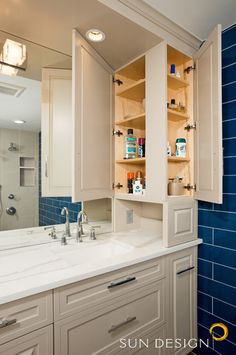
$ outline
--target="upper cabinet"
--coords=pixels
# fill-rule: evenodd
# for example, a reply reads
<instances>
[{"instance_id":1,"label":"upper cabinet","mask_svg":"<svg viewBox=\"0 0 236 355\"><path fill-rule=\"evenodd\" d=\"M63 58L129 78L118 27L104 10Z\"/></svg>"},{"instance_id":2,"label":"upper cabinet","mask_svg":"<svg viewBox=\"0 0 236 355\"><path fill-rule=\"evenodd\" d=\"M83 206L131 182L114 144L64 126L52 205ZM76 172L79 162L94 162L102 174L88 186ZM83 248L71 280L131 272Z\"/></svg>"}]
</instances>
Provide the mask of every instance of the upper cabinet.
<instances>
[{"instance_id":1,"label":"upper cabinet","mask_svg":"<svg viewBox=\"0 0 236 355\"><path fill-rule=\"evenodd\" d=\"M59 196L71 196L71 179L72 181L71 172L72 167L71 156L72 146L71 142L72 130L72 110L71 99L72 93L71 76L71 70L54 69L44 68L42 74L42 141L41 139L42 147L41 159L42 163L42 196L46 197Z\"/></svg>"},{"instance_id":2,"label":"upper cabinet","mask_svg":"<svg viewBox=\"0 0 236 355\"><path fill-rule=\"evenodd\" d=\"M168 192L168 183L177 177L181 178L180 190L182 195L213 202L221 203L222 197L221 91L221 35L219 25L196 55L194 59L162 42L114 73L99 55L74 31L73 76L73 119L74 125L73 132L74 138L73 147L73 197L75 201L80 201L115 196L116 199L162 203L175 196L175 190Z\"/></svg>"}]
</instances>

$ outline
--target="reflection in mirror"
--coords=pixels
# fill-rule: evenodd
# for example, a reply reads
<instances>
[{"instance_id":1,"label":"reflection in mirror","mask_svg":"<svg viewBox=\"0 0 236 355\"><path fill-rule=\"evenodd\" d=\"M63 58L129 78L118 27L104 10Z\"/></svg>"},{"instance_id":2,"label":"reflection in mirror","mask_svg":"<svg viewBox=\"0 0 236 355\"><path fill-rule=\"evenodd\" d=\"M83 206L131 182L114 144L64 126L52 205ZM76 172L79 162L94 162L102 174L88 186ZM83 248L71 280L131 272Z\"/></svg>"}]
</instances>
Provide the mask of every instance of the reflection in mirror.
<instances>
[{"instance_id":1,"label":"reflection in mirror","mask_svg":"<svg viewBox=\"0 0 236 355\"><path fill-rule=\"evenodd\" d=\"M78 212L81 208L81 203L72 203L70 193L62 194L49 191L45 194L42 190L45 174L40 165L44 167L42 153L44 141L43 136L53 137L56 145L58 140L54 132L63 130L60 125L62 110L53 116L53 128L41 126L42 118L45 101L42 94L42 74L47 67L49 71L56 69L58 73L71 70L71 57L20 38L0 31L0 62L15 63L20 69L0 64L0 185L0 231L8 231L18 229L60 224L65 222L65 216L60 215L62 207L68 207L71 222L76 222ZM95 201L85 202L84 207L91 223L104 223L111 222L111 199L104 199ZM10 56L3 56L4 46L7 39L26 47L23 51L26 58L14 61ZM59 157L59 161L52 161L52 169L59 169L61 175L66 174L63 161L60 157L60 146L55 156L55 146L53 142L54 156L53 160ZM8 243L11 241L7 232ZM111 231L110 223L107 231ZM63 144L67 144L66 140Z\"/></svg>"}]
</instances>

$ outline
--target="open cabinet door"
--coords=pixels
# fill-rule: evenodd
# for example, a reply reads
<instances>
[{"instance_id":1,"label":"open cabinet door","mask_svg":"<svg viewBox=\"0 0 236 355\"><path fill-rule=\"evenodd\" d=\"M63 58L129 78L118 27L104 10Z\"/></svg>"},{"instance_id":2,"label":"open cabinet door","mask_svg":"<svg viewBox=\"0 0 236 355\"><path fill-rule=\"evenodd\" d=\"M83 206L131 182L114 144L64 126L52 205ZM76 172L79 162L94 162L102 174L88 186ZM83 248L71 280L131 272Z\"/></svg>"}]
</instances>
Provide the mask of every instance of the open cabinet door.
<instances>
[{"instance_id":1,"label":"open cabinet door","mask_svg":"<svg viewBox=\"0 0 236 355\"><path fill-rule=\"evenodd\" d=\"M113 71L103 59L98 54L80 35L75 29L73 31L72 99L73 121L73 136L72 189L72 197L73 201L85 201L111 197L113 194L112 182L113 184L113 177L112 120L113 115L112 108L112 86L113 88L112 77Z\"/></svg>"},{"instance_id":2,"label":"open cabinet door","mask_svg":"<svg viewBox=\"0 0 236 355\"><path fill-rule=\"evenodd\" d=\"M194 77L194 118L196 123L195 146L195 177L196 189L195 198L199 200L218 203L222 203L222 178L223 174L222 139L222 104L221 69L221 26L218 25L197 53L194 59L195 64Z\"/></svg>"}]
</instances>

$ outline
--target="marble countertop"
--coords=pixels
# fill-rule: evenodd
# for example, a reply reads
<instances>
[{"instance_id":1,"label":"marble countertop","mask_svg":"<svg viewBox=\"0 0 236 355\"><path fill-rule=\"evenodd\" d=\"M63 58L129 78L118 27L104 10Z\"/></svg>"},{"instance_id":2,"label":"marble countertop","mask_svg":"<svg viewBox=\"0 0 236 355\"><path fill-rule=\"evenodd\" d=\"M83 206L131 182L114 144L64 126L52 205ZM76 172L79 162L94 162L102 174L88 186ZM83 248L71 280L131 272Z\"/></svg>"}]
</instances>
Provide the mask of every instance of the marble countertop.
<instances>
[{"instance_id":1,"label":"marble countertop","mask_svg":"<svg viewBox=\"0 0 236 355\"><path fill-rule=\"evenodd\" d=\"M72 236L66 246L62 246L59 239L52 243L29 245L0 251L0 304L2 304L45 291L109 272L159 257L191 247L196 246L202 242L200 239L169 248L163 248L161 235L143 230L134 230L129 232L111 233L107 233L99 235L96 241L91 241L87 236L82 243L77 243Z\"/></svg>"}]
</instances>

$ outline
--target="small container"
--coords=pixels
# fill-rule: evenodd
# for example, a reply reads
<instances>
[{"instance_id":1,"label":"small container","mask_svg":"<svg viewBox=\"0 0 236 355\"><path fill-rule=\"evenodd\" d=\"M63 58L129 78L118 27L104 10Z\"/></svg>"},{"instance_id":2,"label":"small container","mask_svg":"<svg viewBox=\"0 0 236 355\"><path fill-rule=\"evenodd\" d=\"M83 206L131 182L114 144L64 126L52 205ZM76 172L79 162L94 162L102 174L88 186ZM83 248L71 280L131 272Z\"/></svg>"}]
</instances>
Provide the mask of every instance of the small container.
<instances>
[{"instance_id":1,"label":"small container","mask_svg":"<svg viewBox=\"0 0 236 355\"><path fill-rule=\"evenodd\" d=\"M131 194L133 193L133 187L134 173L132 172L128 172L127 175L127 181L128 193Z\"/></svg>"},{"instance_id":2,"label":"small container","mask_svg":"<svg viewBox=\"0 0 236 355\"><path fill-rule=\"evenodd\" d=\"M178 106L175 101L175 99L171 99L171 103L169 104L169 108L172 109L177 109L178 107Z\"/></svg>"},{"instance_id":3,"label":"small container","mask_svg":"<svg viewBox=\"0 0 236 355\"><path fill-rule=\"evenodd\" d=\"M176 157L180 157L185 158L186 156L186 139L184 138L177 138L176 141Z\"/></svg>"},{"instance_id":4,"label":"small container","mask_svg":"<svg viewBox=\"0 0 236 355\"><path fill-rule=\"evenodd\" d=\"M171 64L170 67L170 73L171 75L175 75L176 71L175 73L175 64Z\"/></svg>"},{"instance_id":5,"label":"small container","mask_svg":"<svg viewBox=\"0 0 236 355\"><path fill-rule=\"evenodd\" d=\"M185 190L184 187L184 185L182 181L183 179L180 177L177 176L173 179L168 179L171 181L168 184L168 194L169 196L178 195L183 195Z\"/></svg>"},{"instance_id":6,"label":"small container","mask_svg":"<svg viewBox=\"0 0 236 355\"><path fill-rule=\"evenodd\" d=\"M127 134L124 138L124 159L131 159L136 158L137 150L137 139L133 134L133 129L129 129L127 130Z\"/></svg>"},{"instance_id":7,"label":"small container","mask_svg":"<svg viewBox=\"0 0 236 355\"><path fill-rule=\"evenodd\" d=\"M167 156L171 156L171 146L169 142L167 144Z\"/></svg>"},{"instance_id":8,"label":"small container","mask_svg":"<svg viewBox=\"0 0 236 355\"><path fill-rule=\"evenodd\" d=\"M138 157L140 158L145 157L145 138L138 138Z\"/></svg>"},{"instance_id":9,"label":"small container","mask_svg":"<svg viewBox=\"0 0 236 355\"><path fill-rule=\"evenodd\" d=\"M136 173L136 177L133 183L133 194L136 195L142 195L143 193L142 177L142 173L141 171L137 171Z\"/></svg>"}]
</instances>

